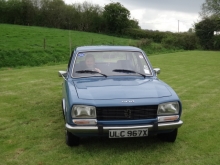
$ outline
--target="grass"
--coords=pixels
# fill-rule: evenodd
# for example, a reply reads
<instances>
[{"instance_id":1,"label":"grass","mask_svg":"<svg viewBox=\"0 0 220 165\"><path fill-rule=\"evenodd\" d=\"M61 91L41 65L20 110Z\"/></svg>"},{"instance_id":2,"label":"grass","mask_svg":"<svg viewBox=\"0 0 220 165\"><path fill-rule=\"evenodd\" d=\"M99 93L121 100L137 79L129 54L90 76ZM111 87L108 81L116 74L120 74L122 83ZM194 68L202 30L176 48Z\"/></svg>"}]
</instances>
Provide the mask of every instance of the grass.
<instances>
[{"instance_id":1,"label":"grass","mask_svg":"<svg viewBox=\"0 0 220 165\"><path fill-rule=\"evenodd\" d=\"M0 43L0 59L2 59L0 62L0 68L3 67L31 66L37 66L45 64L63 63L67 63L69 59L70 52L77 46L91 45L127 45L132 44L136 42L135 40L127 39L111 36L100 34L84 32L64 30L58 29L29 26L10 25L4 24L0 24L0 34L1 38Z\"/></svg>"},{"instance_id":2,"label":"grass","mask_svg":"<svg viewBox=\"0 0 220 165\"><path fill-rule=\"evenodd\" d=\"M122 38L100 34L76 31L63 30L59 29L37 27L31 26L22 26L16 25L0 24L0 34L1 38L0 43L0 68L5 67L35 66L38 66L46 64L52 64L68 63L70 53L76 46L93 45L132 45L136 46L140 41L126 38ZM156 54L163 52L171 52L182 51L180 50L173 50L165 48L160 44L152 43L141 47L145 50L149 55Z\"/></svg>"},{"instance_id":3,"label":"grass","mask_svg":"<svg viewBox=\"0 0 220 165\"><path fill-rule=\"evenodd\" d=\"M44 38L45 40L45 50L59 50L69 54L70 41L73 49L75 46L92 45L127 45L134 42L135 40L121 38L117 37L109 36L101 34L85 32L68 30L64 30L52 28L46 28L31 26L10 25L6 24L0 24L0 30L1 40L0 44L1 50L16 49L31 51L44 50Z\"/></svg>"},{"instance_id":4,"label":"grass","mask_svg":"<svg viewBox=\"0 0 220 165\"><path fill-rule=\"evenodd\" d=\"M203 165L220 163L220 143L219 139L220 131L220 117L219 119L220 99L220 65L219 67L220 56L220 52L192 51L186 52L158 55L149 57L151 62L154 67L161 67L161 72L159 78L172 86L179 96L183 104L183 113L182 118L184 125L179 129L179 133L175 143L165 143L153 137L125 139L91 138L83 138L80 147L70 148L65 144L64 125L61 109L61 101L62 89L61 87L62 79L58 77L57 70L66 70L66 64L62 64L53 66L29 67L18 69L8 69L0 70L0 157L0 165L6 165L26 164L30 165L83 164L89 165L96 164L133 164L156 164L154 165L163 164L167 165L174 164L194 164Z\"/></svg>"}]
</instances>

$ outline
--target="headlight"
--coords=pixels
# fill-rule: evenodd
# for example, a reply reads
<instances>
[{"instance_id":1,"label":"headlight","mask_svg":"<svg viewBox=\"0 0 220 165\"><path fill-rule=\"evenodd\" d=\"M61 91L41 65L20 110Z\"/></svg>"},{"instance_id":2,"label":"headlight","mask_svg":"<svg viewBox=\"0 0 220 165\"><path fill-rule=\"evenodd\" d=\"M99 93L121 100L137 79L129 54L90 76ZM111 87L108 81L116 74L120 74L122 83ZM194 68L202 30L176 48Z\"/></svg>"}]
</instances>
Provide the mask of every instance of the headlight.
<instances>
[{"instance_id":1,"label":"headlight","mask_svg":"<svg viewBox=\"0 0 220 165\"><path fill-rule=\"evenodd\" d=\"M96 108L92 106L80 105L74 105L72 109L71 116L72 114L72 118L96 118Z\"/></svg>"},{"instance_id":2,"label":"headlight","mask_svg":"<svg viewBox=\"0 0 220 165\"><path fill-rule=\"evenodd\" d=\"M164 103L159 105L158 108L157 114L160 115L168 115L179 114L179 103L177 102L171 102L167 103Z\"/></svg>"}]
</instances>

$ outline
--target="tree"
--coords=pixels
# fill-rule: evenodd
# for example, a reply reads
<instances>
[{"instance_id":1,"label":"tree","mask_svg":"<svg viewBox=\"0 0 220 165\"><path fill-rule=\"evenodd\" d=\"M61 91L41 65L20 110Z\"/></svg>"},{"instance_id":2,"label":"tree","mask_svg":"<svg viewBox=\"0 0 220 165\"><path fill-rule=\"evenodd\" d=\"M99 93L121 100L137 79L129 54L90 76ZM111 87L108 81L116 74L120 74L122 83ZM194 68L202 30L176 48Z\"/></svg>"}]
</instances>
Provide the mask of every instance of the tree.
<instances>
[{"instance_id":1,"label":"tree","mask_svg":"<svg viewBox=\"0 0 220 165\"><path fill-rule=\"evenodd\" d=\"M127 9L122 5L119 2L115 3L114 2L107 5L105 5L103 15L105 19L109 32L114 33L121 33L123 29L129 26L130 11Z\"/></svg>"},{"instance_id":2,"label":"tree","mask_svg":"<svg viewBox=\"0 0 220 165\"><path fill-rule=\"evenodd\" d=\"M214 38L214 31L218 31L219 27L219 18L215 16L211 16L213 17L209 17L205 18L201 21L195 24L195 30L196 34L198 37L200 41L201 46L206 49L220 49L220 46L218 46L216 45L218 44L220 45L219 42L215 36Z\"/></svg>"},{"instance_id":3,"label":"tree","mask_svg":"<svg viewBox=\"0 0 220 165\"><path fill-rule=\"evenodd\" d=\"M189 28L187 32L190 33L194 33L194 29L193 28Z\"/></svg>"},{"instance_id":4,"label":"tree","mask_svg":"<svg viewBox=\"0 0 220 165\"><path fill-rule=\"evenodd\" d=\"M78 26L79 29L85 31L96 31L97 27L98 25L99 27L101 15L102 11L100 6L98 5L94 5L85 1L81 4L79 4L75 5L76 11L78 12L79 18L78 16L79 21L77 22Z\"/></svg>"},{"instance_id":5,"label":"tree","mask_svg":"<svg viewBox=\"0 0 220 165\"><path fill-rule=\"evenodd\" d=\"M5 16L7 12L6 9L7 6L5 5L7 5L6 0L0 0L0 23L5 23L7 19L7 17Z\"/></svg>"},{"instance_id":6,"label":"tree","mask_svg":"<svg viewBox=\"0 0 220 165\"><path fill-rule=\"evenodd\" d=\"M216 16L220 17L220 0L206 0L206 2L202 4L202 12L201 10L200 14L204 19L204 17L208 17L212 15L216 15Z\"/></svg>"},{"instance_id":7,"label":"tree","mask_svg":"<svg viewBox=\"0 0 220 165\"><path fill-rule=\"evenodd\" d=\"M48 21L52 27L59 28L61 28L63 23L64 17L63 11L65 10L65 4L63 0L54 0L50 2L48 6L49 15L48 19L49 17Z\"/></svg>"},{"instance_id":8,"label":"tree","mask_svg":"<svg viewBox=\"0 0 220 165\"><path fill-rule=\"evenodd\" d=\"M196 31L196 35L199 37L201 45L206 49L215 49L219 50L220 48L220 36L214 36L214 31L220 31L220 0L206 0L205 3L202 4L202 10L200 13L203 19L202 21L196 24L195 23Z\"/></svg>"},{"instance_id":9,"label":"tree","mask_svg":"<svg viewBox=\"0 0 220 165\"><path fill-rule=\"evenodd\" d=\"M21 0L21 15L22 25L31 25L35 24L35 18L37 13L36 8L31 0Z\"/></svg>"},{"instance_id":10,"label":"tree","mask_svg":"<svg viewBox=\"0 0 220 165\"><path fill-rule=\"evenodd\" d=\"M140 28L138 20L134 19L130 19L132 20L129 20L129 27L127 28L131 28L140 29Z\"/></svg>"}]
</instances>

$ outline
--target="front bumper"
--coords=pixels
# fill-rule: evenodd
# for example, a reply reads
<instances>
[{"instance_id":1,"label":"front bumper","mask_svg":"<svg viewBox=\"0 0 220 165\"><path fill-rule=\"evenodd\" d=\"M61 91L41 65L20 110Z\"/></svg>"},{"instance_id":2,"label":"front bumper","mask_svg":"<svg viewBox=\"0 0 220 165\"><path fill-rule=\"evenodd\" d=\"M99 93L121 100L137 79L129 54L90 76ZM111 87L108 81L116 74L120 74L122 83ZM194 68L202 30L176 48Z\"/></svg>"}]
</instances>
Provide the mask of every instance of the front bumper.
<instances>
[{"instance_id":1,"label":"front bumper","mask_svg":"<svg viewBox=\"0 0 220 165\"><path fill-rule=\"evenodd\" d=\"M175 122L158 123L154 124L141 125L135 126L72 126L68 124L66 124L66 129L70 132L74 134L104 134L109 132L109 130L118 130L135 129L142 129L147 128L149 132L152 131L159 131L172 130L180 127L183 123L180 119L179 121Z\"/></svg>"}]
</instances>

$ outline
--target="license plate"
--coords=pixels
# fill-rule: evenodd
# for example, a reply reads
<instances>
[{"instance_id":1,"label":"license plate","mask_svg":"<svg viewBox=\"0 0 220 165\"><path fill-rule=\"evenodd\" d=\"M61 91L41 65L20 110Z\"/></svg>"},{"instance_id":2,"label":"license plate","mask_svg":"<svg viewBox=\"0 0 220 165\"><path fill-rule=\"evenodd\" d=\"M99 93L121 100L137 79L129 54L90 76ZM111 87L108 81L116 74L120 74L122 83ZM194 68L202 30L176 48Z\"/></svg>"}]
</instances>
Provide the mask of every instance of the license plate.
<instances>
[{"instance_id":1,"label":"license plate","mask_svg":"<svg viewBox=\"0 0 220 165\"><path fill-rule=\"evenodd\" d=\"M109 130L109 138L118 138L133 137L139 137L148 136L148 129L131 129L127 130Z\"/></svg>"}]
</instances>

